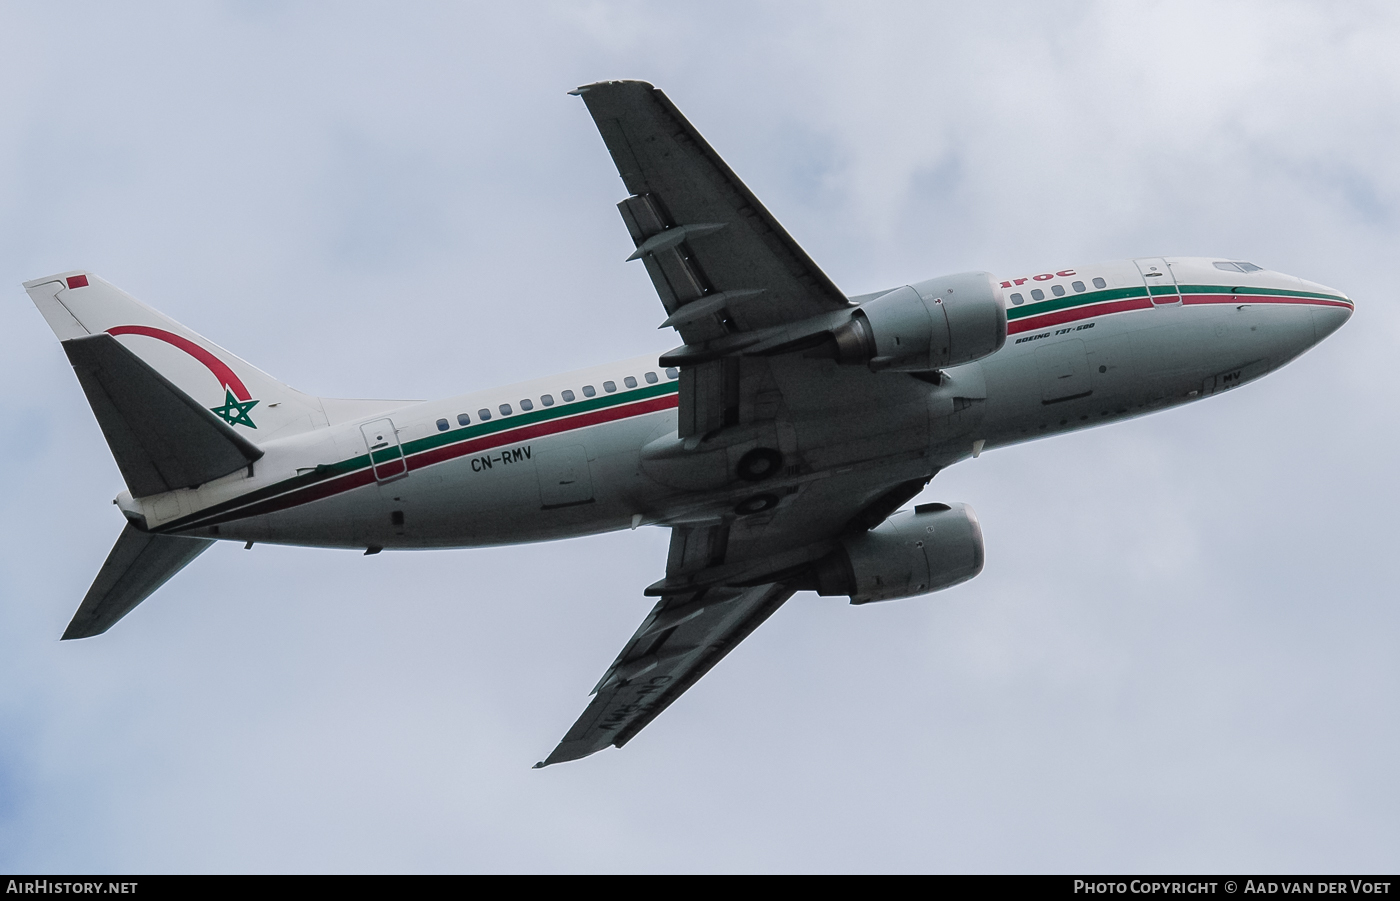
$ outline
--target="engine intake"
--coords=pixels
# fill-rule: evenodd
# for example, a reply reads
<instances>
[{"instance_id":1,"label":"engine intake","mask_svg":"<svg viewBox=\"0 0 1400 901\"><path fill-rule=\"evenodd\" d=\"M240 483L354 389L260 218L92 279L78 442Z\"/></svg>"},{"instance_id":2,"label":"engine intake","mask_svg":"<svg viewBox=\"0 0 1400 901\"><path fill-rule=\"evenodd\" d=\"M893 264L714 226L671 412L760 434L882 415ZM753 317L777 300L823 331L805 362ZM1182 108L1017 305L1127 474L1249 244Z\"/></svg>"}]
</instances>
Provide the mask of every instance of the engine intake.
<instances>
[{"instance_id":1,"label":"engine intake","mask_svg":"<svg viewBox=\"0 0 1400 901\"><path fill-rule=\"evenodd\" d=\"M984 545L979 523L971 507L964 504L929 504L892 516L874 530L842 540L841 548L817 565L817 593L824 596L849 595L853 604L911 597L937 591L971 579L981 572L984 562Z\"/></svg>"},{"instance_id":2,"label":"engine intake","mask_svg":"<svg viewBox=\"0 0 1400 901\"><path fill-rule=\"evenodd\" d=\"M979 272L947 276L896 289L860 305L849 321L832 332L837 348L837 360L843 364L868 365L872 370L927 371L966 363L986 356L1001 348L1007 336L1007 317L999 283L989 273Z\"/></svg>"}]
</instances>

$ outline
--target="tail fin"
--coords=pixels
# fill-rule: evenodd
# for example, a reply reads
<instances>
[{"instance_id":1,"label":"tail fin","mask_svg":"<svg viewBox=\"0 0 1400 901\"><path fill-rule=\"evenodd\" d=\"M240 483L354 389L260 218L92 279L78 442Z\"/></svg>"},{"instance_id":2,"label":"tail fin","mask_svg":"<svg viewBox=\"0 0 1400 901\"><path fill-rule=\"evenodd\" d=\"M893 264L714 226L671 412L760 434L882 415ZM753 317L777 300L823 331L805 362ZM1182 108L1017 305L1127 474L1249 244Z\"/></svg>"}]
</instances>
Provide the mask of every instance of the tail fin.
<instances>
[{"instance_id":1,"label":"tail fin","mask_svg":"<svg viewBox=\"0 0 1400 901\"><path fill-rule=\"evenodd\" d=\"M26 290L61 341L106 333L115 337L127 349L175 387L230 425L235 431L258 443L327 425L326 413L320 399L291 388L171 319L145 305L94 274L78 270L23 283Z\"/></svg>"},{"instance_id":2,"label":"tail fin","mask_svg":"<svg viewBox=\"0 0 1400 901\"><path fill-rule=\"evenodd\" d=\"M107 630L212 544L214 540L160 535L144 532L127 523L80 606L61 639L66 640L95 636Z\"/></svg>"},{"instance_id":3,"label":"tail fin","mask_svg":"<svg viewBox=\"0 0 1400 901\"><path fill-rule=\"evenodd\" d=\"M149 366L108 333L64 340L63 345L132 496L143 497L182 488L193 487L241 469L262 457L264 452Z\"/></svg>"}]
</instances>

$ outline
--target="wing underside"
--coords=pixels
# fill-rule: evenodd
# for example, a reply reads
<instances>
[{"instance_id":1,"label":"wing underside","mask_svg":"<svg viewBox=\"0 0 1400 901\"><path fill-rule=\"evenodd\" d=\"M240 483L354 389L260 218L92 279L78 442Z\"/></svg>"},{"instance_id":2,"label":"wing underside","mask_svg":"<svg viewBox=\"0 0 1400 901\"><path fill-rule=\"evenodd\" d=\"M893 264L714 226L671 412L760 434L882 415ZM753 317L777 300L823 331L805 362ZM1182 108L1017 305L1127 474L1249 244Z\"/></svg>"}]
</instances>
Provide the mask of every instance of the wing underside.
<instances>
[{"instance_id":1,"label":"wing underside","mask_svg":"<svg viewBox=\"0 0 1400 901\"><path fill-rule=\"evenodd\" d=\"M782 605L794 592L780 584L766 584L744 588L710 588L699 592L662 597L600 682L593 699L553 752L536 766L545 766L584 757L611 745L621 747L647 725Z\"/></svg>"},{"instance_id":2,"label":"wing underside","mask_svg":"<svg viewBox=\"0 0 1400 901\"><path fill-rule=\"evenodd\" d=\"M922 489L928 479L918 478L889 487L890 474L877 471L821 480L795 489L768 512L705 524L673 526L665 578L649 590L662 596L595 687L593 700L542 766L581 758L611 745L621 747L709 671L796 592L811 585L805 574L835 546L836 536L853 529L864 530L881 521Z\"/></svg>"},{"instance_id":3,"label":"wing underside","mask_svg":"<svg viewBox=\"0 0 1400 901\"><path fill-rule=\"evenodd\" d=\"M735 333L788 323L827 311L847 308L848 300L793 239L661 91L642 81L615 81L578 88L630 194L618 207L638 250L632 257L643 261L669 317L684 339L693 344Z\"/></svg>"}]
</instances>

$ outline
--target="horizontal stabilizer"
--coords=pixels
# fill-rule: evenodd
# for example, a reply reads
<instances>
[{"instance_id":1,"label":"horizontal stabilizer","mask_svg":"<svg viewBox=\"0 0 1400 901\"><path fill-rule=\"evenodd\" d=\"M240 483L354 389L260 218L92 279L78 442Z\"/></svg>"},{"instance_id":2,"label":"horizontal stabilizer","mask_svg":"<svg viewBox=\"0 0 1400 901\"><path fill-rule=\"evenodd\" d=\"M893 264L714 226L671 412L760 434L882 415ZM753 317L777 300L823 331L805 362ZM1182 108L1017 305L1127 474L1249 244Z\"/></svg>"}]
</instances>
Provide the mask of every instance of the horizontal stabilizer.
<instances>
[{"instance_id":1,"label":"horizontal stabilizer","mask_svg":"<svg viewBox=\"0 0 1400 901\"><path fill-rule=\"evenodd\" d=\"M65 640L89 637L103 633L212 544L213 540L160 535L143 532L128 522L62 637Z\"/></svg>"},{"instance_id":2,"label":"horizontal stabilizer","mask_svg":"<svg viewBox=\"0 0 1400 901\"><path fill-rule=\"evenodd\" d=\"M132 496L143 497L180 488L193 487L243 468L261 457L264 453L112 337L106 333L66 340L62 343Z\"/></svg>"}]
</instances>

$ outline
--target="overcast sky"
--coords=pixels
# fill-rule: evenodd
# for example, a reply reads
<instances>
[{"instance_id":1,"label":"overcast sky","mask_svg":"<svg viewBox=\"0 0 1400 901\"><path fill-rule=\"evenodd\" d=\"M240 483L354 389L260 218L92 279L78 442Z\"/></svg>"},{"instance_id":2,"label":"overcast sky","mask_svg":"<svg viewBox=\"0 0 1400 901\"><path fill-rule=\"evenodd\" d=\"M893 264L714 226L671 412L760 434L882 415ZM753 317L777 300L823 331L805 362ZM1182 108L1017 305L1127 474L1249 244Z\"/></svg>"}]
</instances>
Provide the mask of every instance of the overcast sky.
<instances>
[{"instance_id":1,"label":"overcast sky","mask_svg":"<svg viewBox=\"0 0 1400 901\"><path fill-rule=\"evenodd\" d=\"M0 4L0 285L0 419L5 429L0 520L0 871L1393 871L1400 866L1400 608L1395 587L1400 319L1394 288L1400 225L1400 20L1391 4L1211 3L609 4ZM1352 322L1318 348L1257 384L1168 413L985 454L939 475L921 499L970 502L986 530L987 568L976 580L938 595L864 607L800 594L626 748L532 772L586 705L588 691L651 606L640 591L663 573L667 534L660 528L518 548L381 554L218 544L103 637L57 641L123 524L110 499L124 486L62 350L18 283L85 266L299 389L334 396L431 398L668 348L662 311L613 205L626 194L574 86L608 78L646 78L664 90L837 284L850 295L970 268L1013 274L1136 256L1200 254L1247 260L1341 289L1358 301Z\"/></svg>"}]
</instances>

